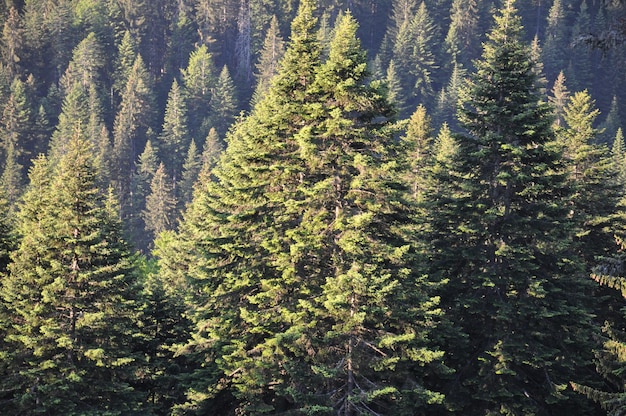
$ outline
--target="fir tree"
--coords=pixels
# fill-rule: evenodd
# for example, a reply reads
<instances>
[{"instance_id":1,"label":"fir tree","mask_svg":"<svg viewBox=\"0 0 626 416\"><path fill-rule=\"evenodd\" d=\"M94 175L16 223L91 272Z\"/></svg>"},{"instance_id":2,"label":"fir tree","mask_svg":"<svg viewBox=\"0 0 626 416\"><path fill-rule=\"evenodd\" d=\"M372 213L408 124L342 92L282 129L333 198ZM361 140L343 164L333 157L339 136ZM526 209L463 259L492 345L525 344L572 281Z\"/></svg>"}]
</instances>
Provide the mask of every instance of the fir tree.
<instances>
[{"instance_id":1,"label":"fir tree","mask_svg":"<svg viewBox=\"0 0 626 416\"><path fill-rule=\"evenodd\" d=\"M208 343L216 345L204 353L216 359L215 366L204 369L206 376L218 381L216 373L228 378L228 384L216 384L220 396L235 395L237 409L247 413L295 411L355 412L390 407L395 414L410 413L441 400L441 395L426 388L424 376L430 375L442 355L429 341L430 328L437 320L436 300L429 297L428 285L415 267L418 256L408 231L410 205L404 205L398 177L397 151L388 119L392 112L379 86L368 86L365 56L356 38L356 23L349 13L339 19L330 45L327 63L315 64L321 47L310 38L316 27L311 0L301 4L282 66L266 98L229 134L229 146L213 172L217 181L200 185L181 225L179 249L193 255L191 274L202 284L203 302L195 301L194 318L202 328L188 349ZM216 409L218 400L205 400L203 410ZM173 256L166 256L167 273L172 273ZM238 305L224 308L216 315L214 305ZM391 217L397 225L389 227Z\"/></svg>"},{"instance_id":2,"label":"fir tree","mask_svg":"<svg viewBox=\"0 0 626 416\"><path fill-rule=\"evenodd\" d=\"M584 296L590 288L577 262L561 262L565 258L571 258L571 224L567 220L567 203L561 196L567 191L567 183L559 172L559 155L552 140L550 109L538 92L530 51L522 39L522 26L512 1L506 1L495 17L495 25L483 47L483 57L475 63L477 69L462 92L459 121L469 133L458 137L457 174L444 176L444 180L453 183L433 184L433 188L453 188L447 198L431 200L432 217L433 272L450 279L445 306L450 308L453 323L465 333L465 338L453 335L458 342L451 352L461 378L450 390L449 400L465 414L549 414L581 411L566 392L569 379L589 369L591 347L587 338L592 332L590 308ZM567 360L559 361L562 351L567 351Z\"/></svg>"},{"instance_id":3,"label":"fir tree","mask_svg":"<svg viewBox=\"0 0 626 416\"><path fill-rule=\"evenodd\" d=\"M554 109L555 120L553 125L558 129L564 125L564 109L569 99L570 94L566 84L566 80L563 71L561 71L555 81L552 90L552 94L548 98Z\"/></svg>"},{"instance_id":4,"label":"fir tree","mask_svg":"<svg viewBox=\"0 0 626 416\"><path fill-rule=\"evenodd\" d=\"M543 52L543 62L546 63L546 74L549 79L554 79L560 71L566 70L568 65L568 60L566 54L567 46L567 42L569 38L568 27L565 23L566 15L562 0L555 0L550 8L548 17Z\"/></svg>"},{"instance_id":5,"label":"fir tree","mask_svg":"<svg viewBox=\"0 0 626 416\"><path fill-rule=\"evenodd\" d=\"M145 209L142 214L146 230L152 233L154 238L163 231L173 229L175 224L176 208L176 201L172 185L169 179L163 163L161 163L154 174L150 186L150 193L146 198Z\"/></svg>"},{"instance_id":6,"label":"fir tree","mask_svg":"<svg viewBox=\"0 0 626 416\"><path fill-rule=\"evenodd\" d=\"M30 153L28 147L32 148L31 138L32 124L31 126L32 119L31 110L26 93L26 85L17 77L11 84L9 97L4 108L0 122L0 145L6 158L10 148L15 162L19 163L22 166L28 166Z\"/></svg>"},{"instance_id":7,"label":"fir tree","mask_svg":"<svg viewBox=\"0 0 626 416\"><path fill-rule=\"evenodd\" d=\"M577 224L576 236L581 254L589 271L595 264L596 258L605 257L614 251L613 233L625 228L623 224L619 224L617 215L619 201L622 197L622 186L615 180L618 174L617 166L613 164L607 145L597 143L597 138L601 131L595 128L594 123L600 112L586 90L572 95L564 109L565 128L559 130L557 137L559 142L564 147L563 153L566 169L574 191L570 201L571 210L570 215Z\"/></svg>"},{"instance_id":8,"label":"fir tree","mask_svg":"<svg viewBox=\"0 0 626 416\"><path fill-rule=\"evenodd\" d=\"M256 85L252 101L254 103L258 102L268 90L272 79L278 71L279 63L284 54L284 42L279 30L277 16L273 16L265 37L263 48L260 53L258 61L256 65Z\"/></svg>"},{"instance_id":9,"label":"fir tree","mask_svg":"<svg viewBox=\"0 0 626 416\"><path fill-rule=\"evenodd\" d=\"M194 140L192 140L189 147L185 161L183 164L181 179L178 192L180 196L180 200L179 202L183 207L191 201L195 182L197 181L202 167L202 159Z\"/></svg>"},{"instance_id":10,"label":"fir tree","mask_svg":"<svg viewBox=\"0 0 626 416\"><path fill-rule=\"evenodd\" d=\"M615 137L617 130L621 128L621 123L620 110L617 96L614 95L612 99L610 107L606 117L602 125L602 134L598 137L598 141L605 144L610 145Z\"/></svg>"},{"instance_id":11,"label":"fir tree","mask_svg":"<svg viewBox=\"0 0 626 416\"><path fill-rule=\"evenodd\" d=\"M187 150L191 139L189 135L188 125L187 108L183 91L176 80L174 80L168 96L162 130L159 136L159 143L160 157L175 182L180 180L186 151Z\"/></svg>"},{"instance_id":12,"label":"fir tree","mask_svg":"<svg viewBox=\"0 0 626 416\"><path fill-rule=\"evenodd\" d=\"M138 359L130 347L137 330L133 323L134 276L129 250L121 236L117 215L106 208L101 191L95 185L96 175L89 143L76 134L67 142L67 152L54 167L48 167L45 159L39 159L31 171L31 184L20 210L18 231L22 238L9 266L10 278L3 280L0 291L3 301L13 309L13 325L6 339L15 350L7 376L13 383L14 401L18 414L38 412L72 414L128 413L139 410L143 396L131 388Z\"/></svg>"},{"instance_id":13,"label":"fir tree","mask_svg":"<svg viewBox=\"0 0 626 416\"><path fill-rule=\"evenodd\" d=\"M450 10L450 25L445 40L447 51L452 57L452 61L460 63L467 68L471 65L472 60L479 56L480 51L479 42L480 38L479 34L480 28L480 0L474 0L466 1L460 0L453 0Z\"/></svg>"},{"instance_id":14,"label":"fir tree","mask_svg":"<svg viewBox=\"0 0 626 416\"><path fill-rule=\"evenodd\" d=\"M224 66L221 71L218 77L216 86L212 95L210 103L211 115L211 126L215 128L218 134L223 137L233 122L239 108L236 89L235 85L231 77L227 66Z\"/></svg>"},{"instance_id":15,"label":"fir tree","mask_svg":"<svg viewBox=\"0 0 626 416\"><path fill-rule=\"evenodd\" d=\"M151 80L142 58L138 56L135 60L124 91L121 104L115 119L113 131L113 175L116 191L120 199L122 218L126 219L138 216L139 212L133 209L130 192L134 171L135 161L139 152L144 146L153 123L154 111L154 100Z\"/></svg>"},{"instance_id":16,"label":"fir tree","mask_svg":"<svg viewBox=\"0 0 626 416\"><path fill-rule=\"evenodd\" d=\"M207 46L203 44L195 49L190 55L187 67L181 71L183 81L188 99L189 123L189 129L192 137L197 138L204 138L210 129L210 121L208 117L207 110L210 104L212 94L216 86L217 78L212 56L209 52Z\"/></svg>"}]
</instances>

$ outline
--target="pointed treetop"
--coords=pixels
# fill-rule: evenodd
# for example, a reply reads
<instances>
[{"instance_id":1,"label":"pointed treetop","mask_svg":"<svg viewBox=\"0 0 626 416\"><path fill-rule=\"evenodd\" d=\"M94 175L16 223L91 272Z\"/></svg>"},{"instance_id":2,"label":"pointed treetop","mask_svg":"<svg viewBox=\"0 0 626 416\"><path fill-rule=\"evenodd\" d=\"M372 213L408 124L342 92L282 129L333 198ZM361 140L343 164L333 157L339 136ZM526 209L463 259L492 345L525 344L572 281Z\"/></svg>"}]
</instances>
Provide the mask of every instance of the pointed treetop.
<instances>
[{"instance_id":1,"label":"pointed treetop","mask_svg":"<svg viewBox=\"0 0 626 416\"><path fill-rule=\"evenodd\" d=\"M292 29L290 39L277 76L274 90L278 96L285 95L291 96L294 92L304 90L312 81L314 69L319 63L321 51L321 47L317 30L318 20L314 13L316 9L315 0L302 0L300 4L297 14L292 23Z\"/></svg>"},{"instance_id":2,"label":"pointed treetop","mask_svg":"<svg viewBox=\"0 0 626 416\"><path fill-rule=\"evenodd\" d=\"M495 21L495 27L488 35L488 37L492 42L505 44L509 42L518 42L521 38L523 28L521 22L521 17L519 16L515 7L515 0L505 0L502 7L494 17Z\"/></svg>"}]
</instances>

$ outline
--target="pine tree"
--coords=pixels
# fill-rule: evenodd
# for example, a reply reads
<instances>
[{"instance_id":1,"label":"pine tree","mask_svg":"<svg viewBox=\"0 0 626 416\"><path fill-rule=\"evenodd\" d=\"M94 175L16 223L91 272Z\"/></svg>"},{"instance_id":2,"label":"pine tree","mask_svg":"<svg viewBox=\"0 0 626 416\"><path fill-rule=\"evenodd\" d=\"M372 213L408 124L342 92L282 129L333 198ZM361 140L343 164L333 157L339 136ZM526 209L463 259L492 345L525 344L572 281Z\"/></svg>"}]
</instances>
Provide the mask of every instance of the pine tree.
<instances>
[{"instance_id":1,"label":"pine tree","mask_svg":"<svg viewBox=\"0 0 626 416\"><path fill-rule=\"evenodd\" d=\"M96 173L89 143L77 132L67 143L67 153L52 167L43 159L39 158L30 173L31 184L20 210L18 231L22 238L9 266L10 278L3 280L0 291L3 300L13 311L13 325L6 339L15 350L11 357L12 364L7 375L13 385L14 401L18 414L41 412L53 414L115 414L139 411L144 395L131 389L138 358L131 349L132 339L138 331L133 322L135 281L129 249L122 238L117 213L110 212L103 200L103 194L96 186Z\"/></svg>"},{"instance_id":2,"label":"pine tree","mask_svg":"<svg viewBox=\"0 0 626 416\"><path fill-rule=\"evenodd\" d=\"M476 71L462 91L459 121L468 133L457 137L456 174L443 176L444 184L433 183L433 195L442 195L436 189L453 188L447 198L429 200L433 223L429 224L433 249L432 273L450 279L443 307L449 308L453 322L466 336L453 335L456 342L449 352L461 378L454 382L448 395L451 404L464 414L562 414L581 411L566 389L573 375L589 377L590 347L587 336L593 333L589 304L584 295L590 288L577 261L562 262L566 258L572 258L571 225L567 219L568 206L562 196L567 190L565 179L559 172L559 155L552 140L550 108L539 95L529 48L523 40L521 23L512 1L506 1L495 17L495 25L488 35L481 59L475 62ZM568 358L559 360L565 350Z\"/></svg>"}]
</instances>

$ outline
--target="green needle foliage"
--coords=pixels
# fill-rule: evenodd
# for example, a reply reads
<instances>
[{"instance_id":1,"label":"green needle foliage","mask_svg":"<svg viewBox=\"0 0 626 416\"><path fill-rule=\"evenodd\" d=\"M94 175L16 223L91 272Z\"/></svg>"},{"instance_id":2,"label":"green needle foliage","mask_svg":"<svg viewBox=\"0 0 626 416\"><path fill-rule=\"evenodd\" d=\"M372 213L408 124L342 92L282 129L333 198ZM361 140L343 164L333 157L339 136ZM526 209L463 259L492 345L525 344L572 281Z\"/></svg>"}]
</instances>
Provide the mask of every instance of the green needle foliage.
<instances>
[{"instance_id":1,"label":"green needle foliage","mask_svg":"<svg viewBox=\"0 0 626 416\"><path fill-rule=\"evenodd\" d=\"M437 179L432 185L433 272L451 280L445 299L455 325L464 332L467 343L458 342L464 338L454 335L455 345L450 353L460 374L451 387L450 402L465 414L563 414L582 411L575 405L575 396L567 393L568 381L575 375L588 377L592 345L588 337L593 333L589 303L585 298L590 286L572 249L573 224L568 216L568 184L561 170L558 150L553 140L551 111L539 94L530 50L522 38L522 27L512 0L507 0L495 16L495 25L484 44L482 58L475 62L476 70L461 93L459 120L468 133L456 137L457 148L446 146L453 152L446 162L455 170L440 170L441 162L435 164ZM565 353L568 360L559 359Z\"/></svg>"},{"instance_id":2,"label":"green needle foliage","mask_svg":"<svg viewBox=\"0 0 626 416\"><path fill-rule=\"evenodd\" d=\"M0 291L4 303L11 306L11 325L5 338L10 349L9 358L13 364L1 378L12 386L13 395L8 408L9 414L60 414L71 415L132 414L138 410L143 397L131 387L140 358L132 351L132 340L138 331L133 322L135 279L129 250L121 235L118 214L95 185L97 173L94 164L91 145L77 133L67 141L67 151L53 167L49 166L45 158L38 158L31 171L31 183L19 211L18 232L22 237L18 248L12 255L8 278L2 280Z\"/></svg>"},{"instance_id":3,"label":"green needle foliage","mask_svg":"<svg viewBox=\"0 0 626 416\"><path fill-rule=\"evenodd\" d=\"M422 253L410 224L414 207L405 199L406 185L400 180L405 158L400 150L391 121L393 113L380 84L368 84L365 56L356 37L357 24L350 14L343 15L336 24L327 60L321 64L312 1L303 1L293 25L292 36L279 72L265 98L231 131L226 152L213 170L214 180L200 184L180 226L178 241L164 244L167 234L157 244L162 273L180 283L188 276L196 294L187 300L198 329L184 351L198 353L213 365L203 368L203 384L191 385L189 405L210 413L233 407L247 414L298 412L303 414L366 413L414 414L442 401L443 395L429 389L426 378L446 369L440 364L442 353L429 338L439 319L438 300L431 295L433 284L419 270Z\"/></svg>"}]
</instances>

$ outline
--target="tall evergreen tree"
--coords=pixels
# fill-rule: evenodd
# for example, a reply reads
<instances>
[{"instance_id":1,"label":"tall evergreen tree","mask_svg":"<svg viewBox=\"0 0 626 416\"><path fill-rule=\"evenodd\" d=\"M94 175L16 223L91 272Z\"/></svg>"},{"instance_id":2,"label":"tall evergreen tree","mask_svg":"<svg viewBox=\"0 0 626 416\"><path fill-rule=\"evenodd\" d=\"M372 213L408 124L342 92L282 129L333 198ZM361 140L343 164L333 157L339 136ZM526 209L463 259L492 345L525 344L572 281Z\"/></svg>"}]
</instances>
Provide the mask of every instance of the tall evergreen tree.
<instances>
[{"instance_id":1,"label":"tall evergreen tree","mask_svg":"<svg viewBox=\"0 0 626 416\"><path fill-rule=\"evenodd\" d=\"M522 26L512 0L507 0L495 16L495 23L483 48L482 58L475 63L477 69L462 92L459 120L468 133L457 138L460 149L456 156L459 174L445 177L443 186L455 189L447 198L431 200L432 217L433 271L451 280L445 296L454 324L464 332L467 342L459 341L450 352L460 377L451 387L448 400L464 414L562 414L581 410L566 390L570 379L589 370L591 345L589 338L593 332L589 304L585 298L589 285L576 261L562 261L572 257L571 232L566 201L562 196L567 190L565 179L559 172L559 155L554 146L550 109L538 92L530 51L522 37ZM560 360L564 351L568 358Z\"/></svg>"},{"instance_id":2,"label":"tall evergreen tree","mask_svg":"<svg viewBox=\"0 0 626 416\"><path fill-rule=\"evenodd\" d=\"M126 219L140 214L133 208L130 192L135 163L140 150L143 149L148 138L148 133L153 126L155 106L151 78L140 55L136 57L123 94L121 104L115 119L113 133L113 175L116 191L120 199L122 218Z\"/></svg>"},{"instance_id":3,"label":"tall evergreen tree","mask_svg":"<svg viewBox=\"0 0 626 416\"><path fill-rule=\"evenodd\" d=\"M210 121L208 117L207 110L210 104L212 94L216 86L217 76L212 56L209 52L207 46L203 44L197 47L190 55L187 67L181 71L183 81L188 99L189 123L189 129L192 136L197 139L203 138L207 135L210 128Z\"/></svg>"},{"instance_id":4,"label":"tall evergreen tree","mask_svg":"<svg viewBox=\"0 0 626 416\"><path fill-rule=\"evenodd\" d=\"M32 122L31 106L26 93L26 85L17 77L11 84L9 97L4 107L0 121L0 145L3 151L5 158L11 147L12 155L19 164L23 166L27 166L31 155L30 151L33 147L31 142Z\"/></svg>"},{"instance_id":5,"label":"tall evergreen tree","mask_svg":"<svg viewBox=\"0 0 626 416\"><path fill-rule=\"evenodd\" d=\"M570 97L564 111L565 126L557 132L558 141L564 149L563 153L566 169L574 190L569 204L571 208L570 215L577 225L576 238L580 245L579 249L589 272L594 265L597 258L605 257L614 252L615 244L612 236L626 225L619 223L618 206L623 194L622 185L617 181L618 171L606 145L597 143L597 138L602 131L595 128L594 123L600 113L587 91L577 92Z\"/></svg>"},{"instance_id":6,"label":"tall evergreen tree","mask_svg":"<svg viewBox=\"0 0 626 416\"><path fill-rule=\"evenodd\" d=\"M162 130L159 136L159 142L160 158L175 182L181 179L182 171L182 167L189 144L191 139L189 135L187 109L184 91L179 85L177 80L174 79L168 96Z\"/></svg>"},{"instance_id":7,"label":"tall evergreen tree","mask_svg":"<svg viewBox=\"0 0 626 416\"><path fill-rule=\"evenodd\" d=\"M570 96L570 93L567 87L564 72L560 71L558 76L555 81L552 89L551 94L548 98L554 109L554 114L555 118L554 125L557 129L564 126L564 110Z\"/></svg>"},{"instance_id":8,"label":"tall evergreen tree","mask_svg":"<svg viewBox=\"0 0 626 416\"><path fill-rule=\"evenodd\" d=\"M6 339L15 350L7 377L12 379L16 414L43 412L53 414L118 414L139 411L143 396L131 388L138 358L132 350L132 339L138 331L134 324L133 312L135 284L130 252L121 235L117 214L106 208L102 192L95 186L96 176L90 144L77 133L68 141L67 152L54 167L48 167L45 159L39 159L31 174L31 184L20 210L18 231L22 238L9 266L10 278L3 280L0 292L6 305L11 305L13 325Z\"/></svg>"},{"instance_id":9,"label":"tall evergreen tree","mask_svg":"<svg viewBox=\"0 0 626 416\"><path fill-rule=\"evenodd\" d=\"M224 65L218 77L216 86L212 95L210 103L211 119L211 126L215 128L218 134L223 138L236 117L239 107L236 87L231 77L227 66Z\"/></svg>"},{"instance_id":10,"label":"tall evergreen tree","mask_svg":"<svg viewBox=\"0 0 626 416\"><path fill-rule=\"evenodd\" d=\"M154 174L150 186L150 192L146 198L145 209L142 214L146 230L153 234L153 238L163 231L173 229L175 225L176 211L176 201L173 188L163 163L161 163Z\"/></svg>"},{"instance_id":11,"label":"tall evergreen tree","mask_svg":"<svg viewBox=\"0 0 626 416\"><path fill-rule=\"evenodd\" d=\"M480 48L479 44L480 38L480 8L481 4L480 0L471 0L467 1L459 0L453 0L450 10L450 23L445 40L448 53L452 56L452 60L462 64L466 67L470 67L472 60L478 57L480 52Z\"/></svg>"},{"instance_id":12,"label":"tall evergreen tree","mask_svg":"<svg viewBox=\"0 0 626 416\"><path fill-rule=\"evenodd\" d=\"M22 166L19 164L14 145L11 143L6 151L6 155L3 168L0 177L0 186L3 190L8 204L8 209L10 213L14 212L16 208L18 200L22 193L23 189L23 185Z\"/></svg>"},{"instance_id":13,"label":"tall evergreen tree","mask_svg":"<svg viewBox=\"0 0 626 416\"><path fill-rule=\"evenodd\" d=\"M611 101L611 105L604 121L601 126L603 131L598 138L599 143L604 143L611 146L614 139L618 129L622 127L620 112L620 108L618 99L616 95L614 95Z\"/></svg>"},{"instance_id":14,"label":"tall evergreen tree","mask_svg":"<svg viewBox=\"0 0 626 416\"><path fill-rule=\"evenodd\" d=\"M546 74L549 79L555 79L559 72L567 70L568 64L568 58L566 53L569 36L569 28L566 22L566 12L562 0L555 0L550 8L548 17L543 50L543 61L546 65Z\"/></svg>"},{"instance_id":15,"label":"tall evergreen tree","mask_svg":"<svg viewBox=\"0 0 626 416\"><path fill-rule=\"evenodd\" d=\"M179 204L183 207L192 200L194 185L198 178L202 167L202 159L201 155L198 151L195 141L193 139L189 146L185 160L183 164L181 179L178 188L178 193L180 196Z\"/></svg>"},{"instance_id":16,"label":"tall evergreen tree","mask_svg":"<svg viewBox=\"0 0 626 416\"><path fill-rule=\"evenodd\" d=\"M443 355L429 342L430 328L437 320L436 300L429 297L428 285L416 268L419 255L408 230L410 206L402 198L397 151L388 119L392 112L380 88L368 85L365 57L356 38L356 23L349 13L341 17L335 28L327 62L319 66L320 46L311 35L316 32L312 1L303 1L293 25L292 38L279 72L267 95L231 133L228 148L213 172L217 181L199 187L181 225L180 242L186 253L194 253L192 276L202 284L202 302L192 306L194 319L202 328L190 346L215 345L205 353L216 357L216 367L205 369L206 380L227 377L227 384L219 383L216 395L235 394L236 407L246 413L301 411L356 413L390 408L394 414L412 413L442 399L440 395L428 389L425 378ZM219 400L205 401L203 411L216 410ZM166 273L172 273L172 257L163 258ZM216 305L231 305L216 314Z\"/></svg>"},{"instance_id":17,"label":"tall evergreen tree","mask_svg":"<svg viewBox=\"0 0 626 416\"><path fill-rule=\"evenodd\" d=\"M260 53L258 61L256 65L256 85L252 101L254 103L259 101L268 90L272 79L278 72L279 63L284 54L284 42L280 32L276 16L273 16L265 37L263 48Z\"/></svg>"}]
</instances>

